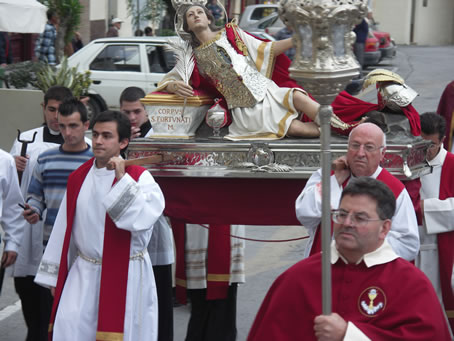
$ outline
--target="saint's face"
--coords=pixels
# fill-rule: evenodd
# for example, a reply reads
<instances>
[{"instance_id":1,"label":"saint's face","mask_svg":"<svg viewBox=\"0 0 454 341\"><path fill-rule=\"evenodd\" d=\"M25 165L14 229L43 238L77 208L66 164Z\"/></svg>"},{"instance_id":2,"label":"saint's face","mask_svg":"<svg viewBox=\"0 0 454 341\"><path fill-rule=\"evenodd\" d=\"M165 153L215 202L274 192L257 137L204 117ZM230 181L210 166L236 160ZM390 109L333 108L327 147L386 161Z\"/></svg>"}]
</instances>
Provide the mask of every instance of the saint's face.
<instances>
[{"instance_id":1,"label":"saint's face","mask_svg":"<svg viewBox=\"0 0 454 341\"><path fill-rule=\"evenodd\" d=\"M92 130L92 142L93 152L96 159L96 164L98 168L103 168L112 157L120 155L120 151L128 145L128 139L124 139L120 141L117 128L117 121L111 121L109 122L96 122Z\"/></svg>"},{"instance_id":2,"label":"saint's face","mask_svg":"<svg viewBox=\"0 0 454 341\"><path fill-rule=\"evenodd\" d=\"M122 101L120 108L121 111L128 116L129 119L132 127L140 127L148 120L148 116L146 111L143 105L140 101L131 102L127 101Z\"/></svg>"},{"instance_id":3,"label":"saint's face","mask_svg":"<svg viewBox=\"0 0 454 341\"><path fill-rule=\"evenodd\" d=\"M208 18L203 8L199 6L192 6L187 10L186 14L185 14L188 27L188 31L196 32L198 30L206 28L211 22Z\"/></svg>"},{"instance_id":4,"label":"saint's face","mask_svg":"<svg viewBox=\"0 0 454 341\"><path fill-rule=\"evenodd\" d=\"M390 220L381 220L377 212L377 205L376 201L366 195L345 195L342 199L338 210L343 213L346 218L342 223L334 223L334 236L339 252L346 257L352 254L359 255L363 255L377 249L381 244L387 233L387 228L384 227L384 224L390 224Z\"/></svg>"}]
</instances>

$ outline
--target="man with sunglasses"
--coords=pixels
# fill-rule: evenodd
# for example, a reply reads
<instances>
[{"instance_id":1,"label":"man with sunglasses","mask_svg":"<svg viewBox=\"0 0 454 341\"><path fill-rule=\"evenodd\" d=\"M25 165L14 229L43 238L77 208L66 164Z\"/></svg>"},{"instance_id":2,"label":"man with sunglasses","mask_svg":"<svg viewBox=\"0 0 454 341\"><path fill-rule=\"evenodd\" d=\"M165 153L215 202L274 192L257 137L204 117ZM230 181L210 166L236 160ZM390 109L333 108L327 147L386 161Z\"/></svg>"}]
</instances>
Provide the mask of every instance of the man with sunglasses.
<instances>
[{"instance_id":1,"label":"man with sunglasses","mask_svg":"<svg viewBox=\"0 0 454 341\"><path fill-rule=\"evenodd\" d=\"M411 199L404 185L380 165L386 150L386 136L378 126L372 123L362 123L353 129L349 136L347 154L334 161L335 168L331 177L331 208L337 208L343 187L347 185L351 179L361 176L372 177L385 183L392 191L396 199L396 211L392 219L392 228L386 239L395 252L401 257L409 261L414 260L419 250L419 240L418 227L414 207ZM302 192L296 201L296 214L299 221L307 228L310 237L305 250L305 257L321 252L321 235L319 226L321 221L321 169L311 176ZM419 203L419 190L420 184L418 181L415 192Z\"/></svg>"},{"instance_id":2,"label":"man with sunglasses","mask_svg":"<svg viewBox=\"0 0 454 341\"><path fill-rule=\"evenodd\" d=\"M396 207L395 194L382 182L369 177L360 177L349 183L342 193L338 210L331 212L334 223L334 240L331 245L332 295L332 313L328 315L320 315L322 310L321 253L300 261L282 274L272 285L263 302L249 334L248 341L287 340L432 340L451 340L447 324L435 292L428 278L418 269L398 256L387 242L386 237L390 230Z\"/></svg>"}]
</instances>

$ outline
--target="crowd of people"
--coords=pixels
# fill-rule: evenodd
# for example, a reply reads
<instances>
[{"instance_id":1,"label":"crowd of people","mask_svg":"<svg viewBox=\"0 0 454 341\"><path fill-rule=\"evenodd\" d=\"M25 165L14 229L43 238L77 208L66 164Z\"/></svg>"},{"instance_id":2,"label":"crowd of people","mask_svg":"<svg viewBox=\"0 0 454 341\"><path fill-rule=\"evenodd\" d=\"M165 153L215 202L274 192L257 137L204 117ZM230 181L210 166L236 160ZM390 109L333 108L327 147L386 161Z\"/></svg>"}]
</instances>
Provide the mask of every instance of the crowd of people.
<instances>
[{"instance_id":1,"label":"crowd of people","mask_svg":"<svg viewBox=\"0 0 454 341\"><path fill-rule=\"evenodd\" d=\"M92 140L84 136L89 126L86 107L64 86L52 86L46 93L42 104L44 125L21 134L9 153L0 150L1 219L5 244L0 267L11 267L27 328L27 340L93 340L173 340L172 265L174 261L174 241L177 254L176 282L181 302L189 298L192 309L185 340L236 340L236 300L238 285L245 282L244 261L244 242L229 236L244 236L244 225L212 224L208 229L181 221L172 221L171 227L164 214L165 200L159 185L145 168L128 163L121 154L132 139L147 137L153 130L141 100L146 95L141 88L127 87L119 97L120 111L104 111L91 120ZM386 152L386 134L374 123L360 121L349 127L347 154L336 159L330 180L333 235L331 250L333 313L322 315L320 225L322 215L321 170L314 172L295 201L295 215L308 230L310 237L303 259L278 277L266 295L249 333L248 340L386 340L390 339L451 340L454 323L453 265L454 261L454 186L451 176L454 166L454 155L444 147L448 129L444 118L435 112L420 115L421 138L430 142L426 158L433 172L418 179L403 183L379 165ZM272 45L252 38L230 23L221 29L214 25L216 18L202 5L183 8L184 30L190 34L196 63L192 86L184 83L173 70L165 76L158 89L181 96L191 96L194 88L213 88L231 112L230 139L276 139L289 135L311 137L320 136L316 117L319 106L306 92L287 80L272 81L273 58L293 46L290 38ZM313 121L303 123L297 119L302 111ZM244 70L244 77L234 72ZM24 146L24 139L34 142Z\"/></svg>"}]
</instances>

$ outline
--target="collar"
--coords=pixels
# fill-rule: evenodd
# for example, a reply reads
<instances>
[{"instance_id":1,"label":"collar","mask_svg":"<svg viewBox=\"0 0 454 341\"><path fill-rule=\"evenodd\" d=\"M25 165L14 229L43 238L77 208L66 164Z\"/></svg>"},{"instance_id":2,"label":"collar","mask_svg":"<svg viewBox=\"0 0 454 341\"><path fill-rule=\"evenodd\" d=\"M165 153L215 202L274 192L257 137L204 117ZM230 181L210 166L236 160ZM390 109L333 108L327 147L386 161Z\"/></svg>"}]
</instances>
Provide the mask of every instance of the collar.
<instances>
[{"instance_id":1,"label":"collar","mask_svg":"<svg viewBox=\"0 0 454 341\"><path fill-rule=\"evenodd\" d=\"M378 166L376 170L370 177L376 179L381 172L382 171L382 167L380 166ZM356 176L352 174L351 173L351 177L352 179L356 178Z\"/></svg>"},{"instance_id":2,"label":"collar","mask_svg":"<svg viewBox=\"0 0 454 341\"><path fill-rule=\"evenodd\" d=\"M439 153L435 156L435 158L429 161L427 161L430 166L440 166L444 163L447 153L446 148L445 150L443 146L440 149Z\"/></svg>"},{"instance_id":3,"label":"collar","mask_svg":"<svg viewBox=\"0 0 454 341\"><path fill-rule=\"evenodd\" d=\"M57 134L49 129L47 125L44 125L43 128L43 142L47 142L59 144L63 144L64 142L62 135L59 133Z\"/></svg>"},{"instance_id":4,"label":"collar","mask_svg":"<svg viewBox=\"0 0 454 341\"><path fill-rule=\"evenodd\" d=\"M140 126L140 136L141 138L146 137L147 133L149 132L152 127L151 122L148 120Z\"/></svg>"},{"instance_id":5,"label":"collar","mask_svg":"<svg viewBox=\"0 0 454 341\"><path fill-rule=\"evenodd\" d=\"M371 252L364 255L356 264L357 265L364 261L365 265L369 268L373 266L388 263L398 258L399 258L385 239L383 244L377 249ZM349 262L338 252L334 239L331 244L331 264L335 264L340 258L346 265Z\"/></svg>"}]
</instances>

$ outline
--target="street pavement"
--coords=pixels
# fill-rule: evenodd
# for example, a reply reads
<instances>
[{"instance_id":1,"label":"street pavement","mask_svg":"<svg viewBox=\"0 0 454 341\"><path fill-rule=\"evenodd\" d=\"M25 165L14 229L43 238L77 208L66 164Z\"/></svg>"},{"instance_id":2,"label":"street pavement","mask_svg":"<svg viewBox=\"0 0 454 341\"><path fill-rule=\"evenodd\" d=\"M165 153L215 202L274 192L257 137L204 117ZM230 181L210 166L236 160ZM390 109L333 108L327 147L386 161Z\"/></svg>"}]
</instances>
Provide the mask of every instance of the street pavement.
<instances>
[{"instance_id":1,"label":"street pavement","mask_svg":"<svg viewBox=\"0 0 454 341\"><path fill-rule=\"evenodd\" d=\"M272 282L279 274L302 258L306 240L292 242L278 243L246 242L246 283L238 288L237 324L239 341L245 340L259 306ZM454 79L454 46L433 47L415 46L399 46L397 56L392 60L384 60L377 67L388 69L398 73L405 79L407 84L419 93L412 105L421 113L428 111L436 111L439 99L446 85ZM20 309L20 304L14 290L12 278L6 278L0 298L0 341L16 341L25 339L26 329ZM298 226L281 226L277 227L263 226L248 226L246 230L247 237L252 238L272 240L296 238L306 234L305 228ZM175 316L174 320L175 341L184 341L189 313L189 307L182 306L174 309ZM376 103L376 90L371 86L358 96L363 100ZM373 68L367 68L364 73L370 72Z\"/></svg>"}]
</instances>

